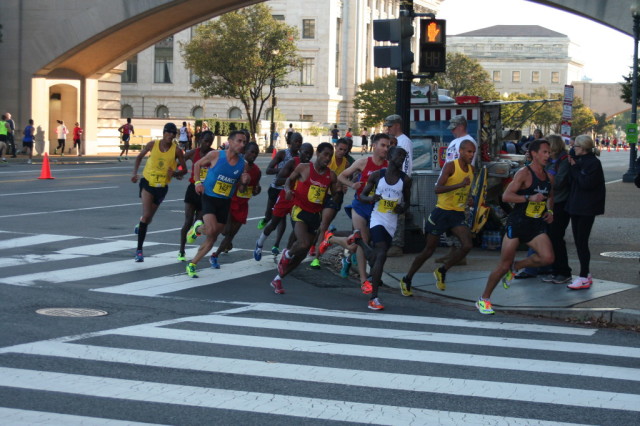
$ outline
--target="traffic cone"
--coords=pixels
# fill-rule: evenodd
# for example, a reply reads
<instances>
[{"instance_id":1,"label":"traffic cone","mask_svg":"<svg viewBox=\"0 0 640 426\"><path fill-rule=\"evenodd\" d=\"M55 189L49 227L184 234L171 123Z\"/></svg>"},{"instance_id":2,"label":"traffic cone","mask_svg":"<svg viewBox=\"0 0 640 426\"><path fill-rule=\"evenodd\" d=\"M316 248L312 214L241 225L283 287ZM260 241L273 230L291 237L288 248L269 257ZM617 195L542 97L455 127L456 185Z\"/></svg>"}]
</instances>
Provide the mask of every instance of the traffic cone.
<instances>
[{"instance_id":1,"label":"traffic cone","mask_svg":"<svg viewBox=\"0 0 640 426\"><path fill-rule=\"evenodd\" d=\"M45 151L44 155L40 177L37 179L54 179L51 175L48 155Z\"/></svg>"}]
</instances>

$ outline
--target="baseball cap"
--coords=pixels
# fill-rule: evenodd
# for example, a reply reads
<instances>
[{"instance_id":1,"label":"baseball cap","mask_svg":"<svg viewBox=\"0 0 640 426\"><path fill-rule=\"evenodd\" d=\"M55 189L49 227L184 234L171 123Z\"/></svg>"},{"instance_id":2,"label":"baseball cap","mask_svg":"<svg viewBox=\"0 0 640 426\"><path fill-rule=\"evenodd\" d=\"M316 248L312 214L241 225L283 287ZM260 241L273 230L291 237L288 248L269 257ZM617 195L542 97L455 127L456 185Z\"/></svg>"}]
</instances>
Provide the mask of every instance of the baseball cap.
<instances>
[{"instance_id":1,"label":"baseball cap","mask_svg":"<svg viewBox=\"0 0 640 426\"><path fill-rule=\"evenodd\" d=\"M450 123L448 127L448 130L452 130L459 125L462 124L466 126L467 122L466 118L462 115L458 115L451 118Z\"/></svg>"},{"instance_id":2,"label":"baseball cap","mask_svg":"<svg viewBox=\"0 0 640 426\"><path fill-rule=\"evenodd\" d=\"M402 123L402 118L400 115L394 114L387 117L386 118L384 124L385 127L391 126L396 123Z\"/></svg>"},{"instance_id":3,"label":"baseball cap","mask_svg":"<svg viewBox=\"0 0 640 426\"><path fill-rule=\"evenodd\" d=\"M167 123L166 123L163 129L163 133L166 132L177 134L177 128L175 124L171 122Z\"/></svg>"}]
</instances>

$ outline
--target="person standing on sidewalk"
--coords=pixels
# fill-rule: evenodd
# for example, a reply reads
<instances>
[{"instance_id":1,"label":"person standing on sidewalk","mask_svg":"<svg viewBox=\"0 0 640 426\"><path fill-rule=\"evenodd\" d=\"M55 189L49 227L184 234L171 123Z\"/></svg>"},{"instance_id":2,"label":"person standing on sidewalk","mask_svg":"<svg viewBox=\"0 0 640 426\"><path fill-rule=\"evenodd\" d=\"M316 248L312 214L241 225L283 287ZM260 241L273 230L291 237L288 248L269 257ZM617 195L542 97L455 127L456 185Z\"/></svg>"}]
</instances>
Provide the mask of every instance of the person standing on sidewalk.
<instances>
[{"instance_id":1,"label":"person standing on sidewalk","mask_svg":"<svg viewBox=\"0 0 640 426\"><path fill-rule=\"evenodd\" d=\"M131 123L131 118L127 118L127 123L121 126L118 130L121 134L121 139L123 143L120 154L117 161L121 161L124 153L124 159L128 161L128 153L131 134L135 134L133 125Z\"/></svg>"},{"instance_id":2,"label":"person standing on sidewalk","mask_svg":"<svg viewBox=\"0 0 640 426\"><path fill-rule=\"evenodd\" d=\"M76 122L73 131L73 136L74 146L77 150L77 156L82 156L81 151L81 137L83 133L83 129L80 126L79 122Z\"/></svg>"},{"instance_id":3,"label":"person standing on sidewalk","mask_svg":"<svg viewBox=\"0 0 640 426\"><path fill-rule=\"evenodd\" d=\"M509 288L517 270L527 267L538 267L551 264L554 260L552 244L546 232L547 224L552 223L554 202L553 197L553 178L548 175L544 168L549 159L550 151L549 143L545 140L535 140L529 144L529 149L532 159L532 163L518 171L502 196L502 200L507 203L515 203L514 208L507 218L506 232L503 239L500 260L497 266L488 277L486 285L481 297L475 304L481 314L494 314L490 298L493 291L501 278L504 289ZM521 243L525 243L536 252L520 261L515 261L516 250Z\"/></svg>"},{"instance_id":4,"label":"person standing on sidewalk","mask_svg":"<svg viewBox=\"0 0 640 426\"><path fill-rule=\"evenodd\" d=\"M412 162L413 144L410 138L403 133L402 125L403 121L400 115L395 114L386 117L384 125L387 129L387 133L391 136L397 138L397 146L404 149L406 153L405 160L402 167L403 172L410 177L412 173ZM405 224L405 216L404 212L397 217L398 221L394 236L393 237L392 244L387 254L390 258L403 255Z\"/></svg>"},{"instance_id":5,"label":"person standing on sidewalk","mask_svg":"<svg viewBox=\"0 0 640 426\"><path fill-rule=\"evenodd\" d=\"M385 308L378 298L378 289L381 282L381 277L389 248L398 223L398 216L406 211L410 204L411 186L411 178L402 171L408 153L402 148L398 146L390 148L388 154L389 160L387 168L376 171L371 174L360 197L361 202L374 204L372 212L369 232L373 249L373 254L369 260L372 266L371 271L371 286L362 288L363 293L371 295L368 304L368 308L374 310L381 310ZM372 191L376 191L373 195L369 195Z\"/></svg>"},{"instance_id":6,"label":"person standing on sidewalk","mask_svg":"<svg viewBox=\"0 0 640 426\"><path fill-rule=\"evenodd\" d=\"M6 121L9 126L9 132L7 136L7 142L11 150L11 158L16 158L17 150L15 144L15 123L12 117L11 113L7 112L6 115Z\"/></svg>"},{"instance_id":7,"label":"person standing on sidewalk","mask_svg":"<svg viewBox=\"0 0 640 426\"><path fill-rule=\"evenodd\" d=\"M569 157L571 180L571 185L566 207L571 219L572 231L580 264L580 270L579 277L566 287L573 290L588 289L592 284L592 277L590 271L590 261L589 238L595 220L595 216L604 214L606 193L604 176L601 163L597 156L601 153L596 149L592 138L586 134L576 137L574 145L575 155Z\"/></svg>"},{"instance_id":8,"label":"person standing on sidewalk","mask_svg":"<svg viewBox=\"0 0 640 426\"><path fill-rule=\"evenodd\" d=\"M144 147L136 158L131 181L135 183L139 182L139 196L142 201L142 214L139 224L133 229L138 236L137 248L134 262L144 262L143 247L148 227L168 191L168 184L174 176L180 180L187 170L182 152L173 141L177 132L177 128L174 123L166 123L163 129L163 139L156 141L151 141ZM149 153L150 155L143 170L143 177L139 179L138 170L143 158ZM175 168L178 161L181 168Z\"/></svg>"},{"instance_id":9,"label":"person standing on sidewalk","mask_svg":"<svg viewBox=\"0 0 640 426\"><path fill-rule=\"evenodd\" d=\"M476 151L475 146L471 140L464 140L459 146L460 151L459 158L445 164L436 184L437 203L435 209L431 212L425 225L426 245L422 252L414 259L408 272L400 281L401 295L406 296L412 296L411 286L413 276L432 255L436 249L443 233L449 231L462 241L462 246L451 253L445 263L434 271L437 288L442 291L446 290L445 277L448 270L466 256L472 247L472 239L470 230L465 217L465 208L470 202L469 193L474 174L474 170L471 163Z\"/></svg>"}]
</instances>

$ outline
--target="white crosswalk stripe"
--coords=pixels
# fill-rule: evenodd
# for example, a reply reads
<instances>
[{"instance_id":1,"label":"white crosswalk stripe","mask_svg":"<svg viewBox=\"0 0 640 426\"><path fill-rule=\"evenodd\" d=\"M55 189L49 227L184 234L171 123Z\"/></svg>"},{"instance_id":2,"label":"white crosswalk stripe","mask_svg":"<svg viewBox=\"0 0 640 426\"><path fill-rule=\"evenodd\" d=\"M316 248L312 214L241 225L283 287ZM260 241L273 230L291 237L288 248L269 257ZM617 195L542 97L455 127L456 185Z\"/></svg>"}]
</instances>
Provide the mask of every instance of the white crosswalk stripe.
<instances>
[{"instance_id":1,"label":"white crosswalk stripe","mask_svg":"<svg viewBox=\"0 0 640 426\"><path fill-rule=\"evenodd\" d=\"M256 415L283 416L278 423L292 423L291 418L382 424L574 424L574 414L584 413L578 423L591 423L591 415L601 411L619 423L632 422L640 411L640 369L637 364L638 348L603 346L590 341L594 336L581 334L581 328L561 327L551 327L527 334L528 338L513 338L507 325L482 339L472 340L474 328L481 331L480 322L468 321L460 334L435 332L441 319L388 314L356 313L263 303L248 305L241 305L225 311L0 348L0 388L35 395L53 393L69 399L81 395L98 405L107 400L142 404L159 403L177 409L181 416L188 416L191 409L220 410ZM376 401L368 392L357 389L371 389L372 395L410 392L409 404ZM492 380L489 371L510 373L531 372L544 374L544 384L534 375L524 375L524 382L500 379ZM34 417L47 422L46 410L11 412L11 416L24 424ZM83 417L77 413L61 409L51 415L50 424L69 416L72 425ZM441 408L433 400L438 395L464 399L465 403ZM445 364L459 367L456 378L435 374ZM204 384L179 381L182 373L208 377ZM568 362L562 357L577 352L598 362ZM111 367L99 375L87 374L87 362ZM487 401L510 402L509 415L503 415ZM495 347L521 351L519 356L496 356ZM132 416L131 422L156 421L141 414ZM602 390L593 382L603 378L610 384ZM554 343L547 338L552 335L571 339ZM70 367L81 361L86 369L76 372ZM559 406L560 417L544 415ZM407 343L423 344L421 349L407 349ZM396 360L410 361L411 366L399 366ZM24 357L20 364L10 364L18 356ZM225 387L231 376L239 380ZM439 351L438 344L453 345ZM87 424L93 424L95 417L87 417ZM260 380L259 390L250 386ZM159 380L156 368L164 372ZM352 360L360 360L355 368Z\"/></svg>"}]
</instances>

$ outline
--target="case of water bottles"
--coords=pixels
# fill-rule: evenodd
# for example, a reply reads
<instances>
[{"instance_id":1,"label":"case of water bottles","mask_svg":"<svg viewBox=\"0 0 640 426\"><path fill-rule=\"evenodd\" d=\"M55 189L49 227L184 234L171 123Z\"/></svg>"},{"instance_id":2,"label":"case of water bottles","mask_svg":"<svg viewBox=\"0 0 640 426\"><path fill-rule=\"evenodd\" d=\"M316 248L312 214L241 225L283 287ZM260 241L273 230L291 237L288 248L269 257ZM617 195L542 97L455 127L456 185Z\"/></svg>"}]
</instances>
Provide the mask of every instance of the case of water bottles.
<instances>
[{"instance_id":1,"label":"case of water bottles","mask_svg":"<svg viewBox=\"0 0 640 426\"><path fill-rule=\"evenodd\" d=\"M496 230L484 230L482 234L482 243L481 245L482 249L491 250L501 250L501 244L502 240L500 231Z\"/></svg>"}]
</instances>

